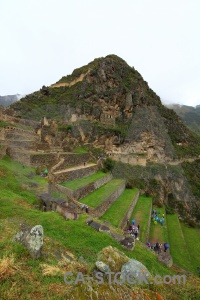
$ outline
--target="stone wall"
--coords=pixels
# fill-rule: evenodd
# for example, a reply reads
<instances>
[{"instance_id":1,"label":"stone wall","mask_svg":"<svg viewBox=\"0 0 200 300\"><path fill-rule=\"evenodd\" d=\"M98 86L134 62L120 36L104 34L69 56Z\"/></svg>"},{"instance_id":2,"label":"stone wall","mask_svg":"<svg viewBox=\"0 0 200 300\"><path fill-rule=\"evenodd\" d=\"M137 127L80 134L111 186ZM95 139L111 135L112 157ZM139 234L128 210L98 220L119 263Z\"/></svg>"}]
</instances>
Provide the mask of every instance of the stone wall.
<instances>
[{"instance_id":1,"label":"stone wall","mask_svg":"<svg viewBox=\"0 0 200 300\"><path fill-rule=\"evenodd\" d=\"M18 151L26 149L27 150L36 150L36 143L32 141L22 141L24 140L20 141L21 140L17 141L13 140L15 141L11 141L9 142L8 140L9 147L17 148L21 150L18 150Z\"/></svg>"},{"instance_id":2,"label":"stone wall","mask_svg":"<svg viewBox=\"0 0 200 300\"><path fill-rule=\"evenodd\" d=\"M73 180L84 177L94 174L97 170L97 165L93 165L91 166L87 166L83 168L75 169L68 171L58 173L54 173L52 176L52 180L53 182L58 184L58 183L67 181L72 180Z\"/></svg>"},{"instance_id":3,"label":"stone wall","mask_svg":"<svg viewBox=\"0 0 200 300\"><path fill-rule=\"evenodd\" d=\"M14 160L18 161L18 162L23 164L27 166L31 166L30 159L30 153L26 151L22 151L19 149L14 148L10 147L9 146L6 150L6 154L8 155Z\"/></svg>"},{"instance_id":4,"label":"stone wall","mask_svg":"<svg viewBox=\"0 0 200 300\"><path fill-rule=\"evenodd\" d=\"M0 144L0 159L4 156L6 155L6 151L7 147L8 146Z\"/></svg>"},{"instance_id":5,"label":"stone wall","mask_svg":"<svg viewBox=\"0 0 200 300\"><path fill-rule=\"evenodd\" d=\"M59 155L60 159L64 158L64 162L53 171L58 171L66 168L70 166L78 165L83 164L84 161L87 162L92 159L89 153L79 153L81 154L75 153L62 153Z\"/></svg>"},{"instance_id":6,"label":"stone wall","mask_svg":"<svg viewBox=\"0 0 200 300\"><path fill-rule=\"evenodd\" d=\"M133 209L134 209L139 197L140 192L138 191L134 197L127 211L127 212L121 222L119 226L121 229L125 229L125 228L127 224L127 220L129 220L133 211Z\"/></svg>"},{"instance_id":7,"label":"stone wall","mask_svg":"<svg viewBox=\"0 0 200 300\"><path fill-rule=\"evenodd\" d=\"M30 157L30 162L31 166L37 167L46 165L49 168L57 163L58 159L58 155L55 153L39 153L37 154L31 154Z\"/></svg>"},{"instance_id":8,"label":"stone wall","mask_svg":"<svg viewBox=\"0 0 200 300\"><path fill-rule=\"evenodd\" d=\"M146 157L136 156L131 155L123 153L121 153L109 152L109 157L113 159L114 160L119 161L125 163L127 163L131 165L139 165L146 166L147 161Z\"/></svg>"},{"instance_id":9,"label":"stone wall","mask_svg":"<svg viewBox=\"0 0 200 300\"><path fill-rule=\"evenodd\" d=\"M56 184L50 184L49 190L51 191L49 192L53 192L57 191L60 192L64 194L70 199L72 198L76 200L79 200L84 197L93 192L97 189L102 186L108 182L112 179L112 174L108 174L103 177L96 180L88 184L87 185L75 190L72 190L63 186Z\"/></svg>"},{"instance_id":10,"label":"stone wall","mask_svg":"<svg viewBox=\"0 0 200 300\"><path fill-rule=\"evenodd\" d=\"M110 195L96 208L90 211L90 209L89 208L89 213L94 217L101 217L107 210L116 200L124 191L125 189L126 182L124 181L118 188L117 190L116 190Z\"/></svg>"}]
</instances>

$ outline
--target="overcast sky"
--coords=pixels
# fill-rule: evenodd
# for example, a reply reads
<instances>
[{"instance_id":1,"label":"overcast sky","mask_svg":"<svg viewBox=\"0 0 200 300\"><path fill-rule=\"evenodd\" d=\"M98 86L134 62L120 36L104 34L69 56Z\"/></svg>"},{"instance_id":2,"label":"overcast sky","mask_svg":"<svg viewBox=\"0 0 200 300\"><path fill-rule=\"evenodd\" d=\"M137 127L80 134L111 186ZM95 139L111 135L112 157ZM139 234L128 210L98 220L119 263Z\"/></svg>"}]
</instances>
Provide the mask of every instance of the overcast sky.
<instances>
[{"instance_id":1,"label":"overcast sky","mask_svg":"<svg viewBox=\"0 0 200 300\"><path fill-rule=\"evenodd\" d=\"M125 60L130 66L134 66L148 83L151 88L166 102L181 103L189 105L196 105L200 103L200 0L89 0L0 0L0 95L17 94L25 94L33 92L39 89L44 85L51 85L65 75L71 74L74 69L87 64L95 58L101 57L111 54L116 54Z\"/></svg>"}]
</instances>

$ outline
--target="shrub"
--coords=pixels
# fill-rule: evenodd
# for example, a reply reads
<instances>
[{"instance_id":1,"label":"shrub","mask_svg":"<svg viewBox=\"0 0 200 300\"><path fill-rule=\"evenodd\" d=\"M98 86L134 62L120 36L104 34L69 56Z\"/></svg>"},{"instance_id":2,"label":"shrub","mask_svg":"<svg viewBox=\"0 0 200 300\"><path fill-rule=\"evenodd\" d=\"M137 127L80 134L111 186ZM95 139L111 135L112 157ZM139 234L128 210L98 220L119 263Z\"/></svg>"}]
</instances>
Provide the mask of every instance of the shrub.
<instances>
[{"instance_id":1,"label":"shrub","mask_svg":"<svg viewBox=\"0 0 200 300\"><path fill-rule=\"evenodd\" d=\"M103 163L103 167L102 171L106 173L107 172L112 171L112 170L114 167L115 162L111 159L109 158L107 158Z\"/></svg>"}]
</instances>

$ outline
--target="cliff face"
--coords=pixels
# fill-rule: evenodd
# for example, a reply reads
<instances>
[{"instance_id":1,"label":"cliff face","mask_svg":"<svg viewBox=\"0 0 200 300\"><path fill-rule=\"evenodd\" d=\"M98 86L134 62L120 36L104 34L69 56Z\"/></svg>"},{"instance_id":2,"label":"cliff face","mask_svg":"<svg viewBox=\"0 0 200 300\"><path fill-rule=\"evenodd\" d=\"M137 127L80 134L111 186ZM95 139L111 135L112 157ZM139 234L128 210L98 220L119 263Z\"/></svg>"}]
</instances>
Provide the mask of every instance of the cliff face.
<instances>
[{"instance_id":1,"label":"cliff face","mask_svg":"<svg viewBox=\"0 0 200 300\"><path fill-rule=\"evenodd\" d=\"M121 155L130 154L142 154L147 160L159 161L161 162L174 159L178 155L179 157L190 156L191 150L195 156L200 154L199 138L192 133L183 123L173 110L168 109L162 105L160 99L149 87L142 77L134 68L129 66L124 60L114 55L109 55L104 58L96 59L87 65L75 70L72 74L61 78L58 82L49 87L43 86L41 90L27 96L11 106L19 117L33 119L39 119L44 115L48 118L53 118L60 122L71 124L72 127L71 134L82 142L92 143L97 147L103 148L106 152L111 152L116 158L120 159Z\"/></svg>"}]
</instances>

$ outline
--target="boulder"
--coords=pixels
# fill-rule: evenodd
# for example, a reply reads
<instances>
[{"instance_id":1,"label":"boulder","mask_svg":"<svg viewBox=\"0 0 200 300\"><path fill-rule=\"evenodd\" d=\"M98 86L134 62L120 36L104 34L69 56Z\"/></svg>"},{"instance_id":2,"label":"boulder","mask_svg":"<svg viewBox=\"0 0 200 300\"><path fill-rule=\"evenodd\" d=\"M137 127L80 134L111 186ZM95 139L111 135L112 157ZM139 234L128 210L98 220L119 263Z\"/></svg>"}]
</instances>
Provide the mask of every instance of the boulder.
<instances>
[{"instance_id":1,"label":"boulder","mask_svg":"<svg viewBox=\"0 0 200 300\"><path fill-rule=\"evenodd\" d=\"M104 225L101 225L101 227L99 229L100 232L105 232L110 233L110 228Z\"/></svg>"},{"instance_id":2,"label":"boulder","mask_svg":"<svg viewBox=\"0 0 200 300\"><path fill-rule=\"evenodd\" d=\"M92 221L89 225L90 226L98 231L99 231L99 229L101 226L102 225L96 222Z\"/></svg>"},{"instance_id":3,"label":"boulder","mask_svg":"<svg viewBox=\"0 0 200 300\"><path fill-rule=\"evenodd\" d=\"M158 256L158 261L168 267L171 267L173 264L173 260L170 254L166 252L161 252Z\"/></svg>"},{"instance_id":4,"label":"boulder","mask_svg":"<svg viewBox=\"0 0 200 300\"><path fill-rule=\"evenodd\" d=\"M134 259L131 259L123 265L121 271L121 277L128 276L129 276L130 280L131 278L137 280L139 280L143 275L147 280L151 278L151 275L147 268L140 262Z\"/></svg>"},{"instance_id":5,"label":"boulder","mask_svg":"<svg viewBox=\"0 0 200 300\"><path fill-rule=\"evenodd\" d=\"M32 228L29 226L25 224L24 223L21 227L19 232L14 236L13 240L22 243L29 251L32 258L38 258L40 257L43 244L43 228L41 225L37 225Z\"/></svg>"},{"instance_id":6,"label":"boulder","mask_svg":"<svg viewBox=\"0 0 200 300\"><path fill-rule=\"evenodd\" d=\"M129 259L124 253L120 251L116 248L111 246L110 246L103 248L98 254L98 258L97 256L98 261L102 261L114 272L119 272L121 269L122 265L128 261Z\"/></svg>"},{"instance_id":7,"label":"boulder","mask_svg":"<svg viewBox=\"0 0 200 300\"><path fill-rule=\"evenodd\" d=\"M135 239L131 237L127 237L123 239L120 243L122 246L131 251L134 249L135 245Z\"/></svg>"},{"instance_id":8,"label":"boulder","mask_svg":"<svg viewBox=\"0 0 200 300\"><path fill-rule=\"evenodd\" d=\"M109 272L110 272L110 269L108 265L101 261L97 261L95 264L98 270L104 273Z\"/></svg>"}]
</instances>

